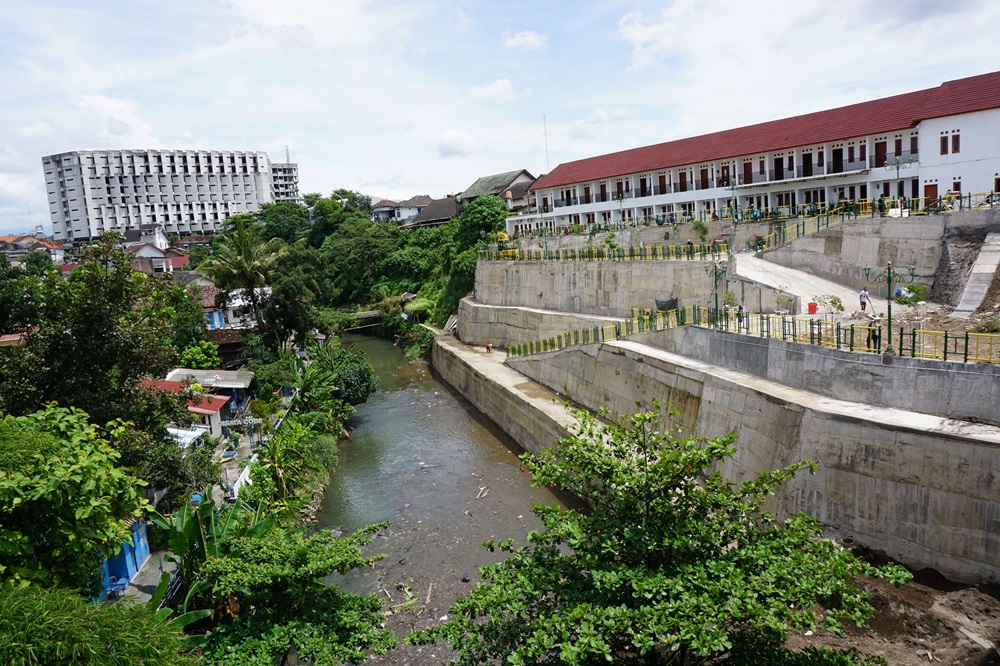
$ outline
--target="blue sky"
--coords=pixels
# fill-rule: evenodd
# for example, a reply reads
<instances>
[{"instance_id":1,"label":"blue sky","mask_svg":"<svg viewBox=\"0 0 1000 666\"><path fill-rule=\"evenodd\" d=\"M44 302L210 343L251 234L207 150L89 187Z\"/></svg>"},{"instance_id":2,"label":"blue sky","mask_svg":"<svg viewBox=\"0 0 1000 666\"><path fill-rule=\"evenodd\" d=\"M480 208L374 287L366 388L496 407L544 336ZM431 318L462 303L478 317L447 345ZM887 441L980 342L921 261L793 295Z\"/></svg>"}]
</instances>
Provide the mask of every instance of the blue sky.
<instances>
[{"instance_id":1,"label":"blue sky","mask_svg":"<svg viewBox=\"0 0 1000 666\"><path fill-rule=\"evenodd\" d=\"M934 86L946 81L1000 69L994 26L1000 25L1000 3L989 0L899 0L792 0L562 1L544 2L289 0L29 0L0 2L0 234L27 231L37 224L50 228L40 157L70 150L117 148L184 148L267 151L274 161L283 161L286 144L299 167L302 192L329 192L341 186L399 200L421 193L437 197L463 190L481 175L525 168L537 176L566 161Z\"/></svg>"}]
</instances>

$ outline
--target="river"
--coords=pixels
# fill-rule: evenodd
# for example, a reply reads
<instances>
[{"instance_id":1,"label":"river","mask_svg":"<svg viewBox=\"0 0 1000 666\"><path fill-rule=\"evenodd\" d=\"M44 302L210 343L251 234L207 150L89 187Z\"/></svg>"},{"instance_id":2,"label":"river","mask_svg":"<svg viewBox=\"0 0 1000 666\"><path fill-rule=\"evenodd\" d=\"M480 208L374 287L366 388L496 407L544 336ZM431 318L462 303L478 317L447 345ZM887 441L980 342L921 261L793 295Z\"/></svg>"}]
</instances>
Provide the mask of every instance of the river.
<instances>
[{"instance_id":1,"label":"river","mask_svg":"<svg viewBox=\"0 0 1000 666\"><path fill-rule=\"evenodd\" d=\"M480 566L498 561L502 557L481 547L484 540L512 538L520 542L528 531L542 527L530 509L532 504L564 503L548 489L532 488L530 474L522 471L517 457L523 450L457 393L438 380L426 363L409 361L400 350L380 338L345 335L343 345L355 344L368 357L380 379L380 389L351 417L351 438L343 443L338 467L330 482L318 520L318 527L353 530L375 522L390 521L392 525L377 536L370 551L387 554L376 566L333 581L350 591L365 594L375 592L390 606L407 601L401 586L406 586L418 601L389 619L400 638L410 629L426 627L446 614L451 603L477 583ZM439 663L443 654L441 648L401 646L371 664Z\"/></svg>"}]
</instances>

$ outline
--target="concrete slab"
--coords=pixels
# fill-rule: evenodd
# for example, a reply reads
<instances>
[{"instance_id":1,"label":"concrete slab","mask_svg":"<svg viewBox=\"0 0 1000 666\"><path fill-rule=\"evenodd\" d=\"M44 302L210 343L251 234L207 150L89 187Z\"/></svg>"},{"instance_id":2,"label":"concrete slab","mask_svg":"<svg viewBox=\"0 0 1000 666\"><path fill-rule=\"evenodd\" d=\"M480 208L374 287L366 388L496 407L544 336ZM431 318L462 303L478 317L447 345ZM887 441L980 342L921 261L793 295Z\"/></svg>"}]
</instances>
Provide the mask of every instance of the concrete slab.
<instances>
[{"instance_id":1,"label":"concrete slab","mask_svg":"<svg viewBox=\"0 0 1000 666\"><path fill-rule=\"evenodd\" d=\"M956 318L968 319L981 305L989 288L993 281L997 268L1000 263L1000 233L989 233L986 238L980 250L969 277L959 304L950 316Z\"/></svg>"},{"instance_id":2,"label":"concrete slab","mask_svg":"<svg viewBox=\"0 0 1000 666\"><path fill-rule=\"evenodd\" d=\"M800 296L803 310L799 314L804 314L808 303L816 296L828 294L838 296L842 301L847 314L860 310L859 292L852 287L845 286L824 278L818 277L807 272L782 266L750 254L738 254L736 258L736 274L741 277ZM878 312L886 312L886 301L870 295L869 309L873 308Z\"/></svg>"}]
</instances>

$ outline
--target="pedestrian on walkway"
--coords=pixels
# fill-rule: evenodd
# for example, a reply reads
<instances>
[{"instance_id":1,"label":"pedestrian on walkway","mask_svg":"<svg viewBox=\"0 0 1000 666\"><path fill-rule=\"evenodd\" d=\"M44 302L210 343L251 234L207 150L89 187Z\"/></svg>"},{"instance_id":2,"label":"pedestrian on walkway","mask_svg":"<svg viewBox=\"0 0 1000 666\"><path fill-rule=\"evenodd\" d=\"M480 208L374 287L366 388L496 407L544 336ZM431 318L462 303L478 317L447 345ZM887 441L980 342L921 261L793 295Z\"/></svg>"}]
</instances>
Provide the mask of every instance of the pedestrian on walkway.
<instances>
[{"instance_id":1,"label":"pedestrian on walkway","mask_svg":"<svg viewBox=\"0 0 1000 666\"><path fill-rule=\"evenodd\" d=\"M867 304L869 303L870 299L867 287L863 287L862 291L860 293L859 297L860 301L860 305L862 313L865 313Z\"/></svg>"},{"instance_id":2,"label":"pedestrian on walkway","mask_svg":"<svg viewBox=\"0 0 1000 666\"><path fill-rule=\"evenodd\" d=\"M490 343L486 343L485 346L486 353L488 354L492 353L492 347Z\"/></svg>"},{"instance_id":3,"label":"pedestrian on walkway","mask_svg":"<svg viewBox=\"0 0 1000 666\"><path fill-rule=\"evenodd\" d=\"M867 340L867 347L869 350L880 351L881 327L882 317L874 312L869 316Z\"/></svg>"}]
</instances>

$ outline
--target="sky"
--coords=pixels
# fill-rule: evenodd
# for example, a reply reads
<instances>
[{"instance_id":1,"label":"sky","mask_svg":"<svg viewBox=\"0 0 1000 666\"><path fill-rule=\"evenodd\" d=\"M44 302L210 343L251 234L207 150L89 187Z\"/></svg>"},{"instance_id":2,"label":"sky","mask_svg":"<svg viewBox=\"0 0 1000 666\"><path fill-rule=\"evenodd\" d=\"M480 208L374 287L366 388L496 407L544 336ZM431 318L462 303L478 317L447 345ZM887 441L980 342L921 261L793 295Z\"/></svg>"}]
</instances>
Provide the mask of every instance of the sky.
<instances>
[{"instance_id":1,"label":"sky","mask_svg":"<svg viewBox=\"0 0 1000 666\"><path fill-rule=\"evenodd\" d=\"M993 0L779 0L571 1L377 0L3 0L0 4L0 233L28 232L38 224L51 231L41 160L44 155L87 149L182 149L266 151L274 162L284 162L286 145L300 172L300 191L328 194L341 187L398 201L423 193L436 198L462 191L481 176L523 168L538 177L563 162L932 87L945 81L1000 70L1000 51L993 26L1000 25L1000 3Z\"/></svg>"}]
</instances>

